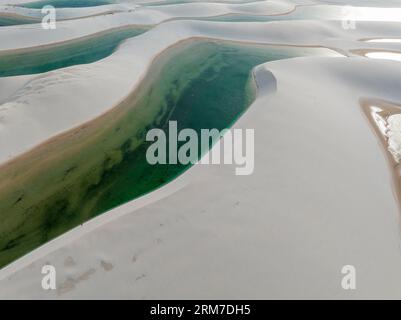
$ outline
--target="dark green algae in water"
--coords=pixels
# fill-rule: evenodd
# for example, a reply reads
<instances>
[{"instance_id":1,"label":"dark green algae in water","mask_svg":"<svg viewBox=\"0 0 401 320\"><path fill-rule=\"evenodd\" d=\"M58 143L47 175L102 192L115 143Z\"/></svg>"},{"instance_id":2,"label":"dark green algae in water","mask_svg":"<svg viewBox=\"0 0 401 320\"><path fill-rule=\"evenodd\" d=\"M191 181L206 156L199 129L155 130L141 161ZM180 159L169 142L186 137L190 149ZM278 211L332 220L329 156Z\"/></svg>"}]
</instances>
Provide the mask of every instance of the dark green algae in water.
<instances>
[{"instance_id":1,"label":"dark green algae in water","mask_svg":"<svg viewBox=\"0 0 401 320\"><path fill-rule=\"evenodd\" d=\"M0 169L0 266L4 266L55 237L96 216L153 190L172 180L187 169L190 165L149 165L146 160L146 151L150 143L145 141L146 134L150 128L167 128L169 119L178 121L178 129L191 128L196 130L216 128L220 130L230 127L252 102L255 96L255 88L250 71L256 66L267 61L314 54L319 49L311 49L258 46L207 40L197 40L184 43L168 49L152 65L148 74L137 89L117 107L99 118L68 132L16 159L9 165Z\"/></svg>"}]
</instances>

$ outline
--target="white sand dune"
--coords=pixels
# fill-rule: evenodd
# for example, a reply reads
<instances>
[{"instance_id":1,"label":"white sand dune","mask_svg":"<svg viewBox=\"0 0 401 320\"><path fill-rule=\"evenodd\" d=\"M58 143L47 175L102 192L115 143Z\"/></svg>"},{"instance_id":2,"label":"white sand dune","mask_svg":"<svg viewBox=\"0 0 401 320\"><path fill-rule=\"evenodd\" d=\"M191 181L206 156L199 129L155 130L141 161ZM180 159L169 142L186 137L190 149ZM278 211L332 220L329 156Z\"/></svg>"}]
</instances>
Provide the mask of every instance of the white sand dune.
<instances>
[{"instance_id":1,"label":"white sand dune","mask_svg":"<svg viewBox=\"0 0 401 320\"><path fill-rule=\"evenodd\" d=\"M255 128L260 138L256 140L256 170L254 175L244 177L234 176L231 166L196 166L178 180L149 196L157 199L172 190L174 194L136 210L144 200L139 200L110 212L108 216L130 213L82 236L84 227L68 234L74 241L43 257L1 282L0 297L39 298L239 298L388 298L400 296L399 214L392 193L389 172L373 133L363 116L358 103L359 96L371 96L400 101L400 93L390 89L392 83L400 84L399 74L401 66L393 62L380 62L362 59L328 58L301 58L269 63L257 69L257 79L261 78L268 69L277 80L277 91L272 94L263 94L234 127L241 128ZM60 291L46 292L39 288L41 266L45 263L55 264L60 276L59 285ZM357 267L359 288L355 291L343 291L340 286L341 266L351 263ZM72 282L67 279L78 279L89 270L94 270L86 280ZM271 85L267 80L259 83L262 93ZM114 266L110 272L102 268L102 261Z\"/></svg>"},{"instance_id":2,"label":"white sand dune","mask_svg":"<svg viewBox=\"0 0 401 320\"><path fill-rule=\"evenodd\" d=\"M400 5L399 0L384 0L386 1L380 0L329 0L318 0L313 2L317 3L334 4L342 5L359 6L380 7L399 7Z\"/></svg>"},{"instance_id":3,"label":"white sand dune","mask_svg":"<svg viewBox=\"0 0 401 320\"><path fill-rule=\"evenodd\" d=\"M208 17L230 14L263 14L267 15L284 14L293 10L296 6L280 0L241 4L207 3L193 3L154 7L142 7L112 14L100 15L95 15L97 11L90 12L86 12L86 16L91 12L92 17L76 20L58 21L57 25L57 29L46 32L49 30L43 30L41 24L36 24L2 27L0 29L0 53L11 50L41 46L80 38L116 28L133 25L154 25L177 18Z\"/></svg>"},{"instance_id":4,"label":"white sand dune","mask_svg":"<svg viewBox=\"0 0 401 320\"><path fill-rule=\"evenodd\" d=\"M127 41L112 55L95 63L71 67L33 76L0 78L0 162L4 162L55 135L96 117L123 99L140 82L154 56L174 44L191 36L262 43L330 48L346 56L298 58L267 63L257 68L255 73L259 89L258 98L234 127L256 129L255 174L248 176L235 176L233 166L196 166L163 188L102 215L67 233L0 270L0 298L313 298L401 298L401 267L399 209L393 193L391 175L384 155L360 107L359 98L374 98L401 103L401 63L394 61L367 58L357 52L365 50L395 51L400 44L388 42L369 42L360 40L400 38L401 22L358 21L356 29L344 29L340 21L284 21L264 23L222 23L184 20L165 22L146 33ZM0 28L0 50L24 48L72 39L127 24L139 21L141 11L60 22L61 27L51 36L43 38L36 29L24 26ZM266 3L241 5L198 4L142 9L152 13L140 21L163 21L168 17L196 14L212 15L219 11L239 10L255 13ZM56 266L58 291L44 291L41 287L41 268L46 262ZM349 263L357 268L357 290L346 291L341 288L341 267ZM360 5L362 1L313 1L319 4L346 4ZM291 1L281 1L285 7ZM370 0L369 5L379 5Z\"/></svg>"},{"instance_id":5,"label":"white sand dune","mask_svg":"<svg viewBox=\"0 0 401 320\"><path fill-rule=\"evenodd\" d=\"M111 13L118 13L122 12L131 13L130 18L134 21L137 19L143 19L148 15L152 15L159 13L167 19L178 17L194 17L198 16L200 17L218 15L233 13L262 14L270 15L275 14L282 14L293 10L296 4L290 2L285 0L271 0L267 1L261 1L245 3L214 3L196 2L158 6L144 7L134 2L125 2L113 4L91 7L63 8L57 9L57 19L64 20L90 17L100 15L108 15ZM40 19L44 16L40 9L33 9L16 6L1 6L0 2L0 14L14 14L22 16ZM157 20L149 20L148 24L162 22ZM139 14L132 11L140 10Z\"/></svg>"}]
</instances>

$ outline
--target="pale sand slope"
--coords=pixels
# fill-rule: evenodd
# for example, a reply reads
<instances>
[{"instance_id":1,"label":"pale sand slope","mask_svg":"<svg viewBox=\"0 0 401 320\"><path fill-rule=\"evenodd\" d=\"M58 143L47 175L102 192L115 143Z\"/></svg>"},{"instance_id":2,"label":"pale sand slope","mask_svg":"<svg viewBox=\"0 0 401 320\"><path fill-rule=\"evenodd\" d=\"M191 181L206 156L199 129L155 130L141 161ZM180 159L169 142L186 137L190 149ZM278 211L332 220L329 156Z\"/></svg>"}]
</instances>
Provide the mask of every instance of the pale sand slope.
<instances>
[{"instance_id":1,"label":"pale sand slope","mask_svg":"<svg viewBox=\"0 0 401 320\"><path fill-rule=\"evenodd\" d=\"M344 5L361 6L382 7L399 7L400 5L400 1L398 0L316 0L313 2L318 3L335 4Z\"/></svg>"},{"instance_id":2,"label":"pale sand slope","mask_svg":"<svg viewBox=\"0 0 401 320\"><path fill-rule=\"evenodd\" d=\"M169 20L177 18L208 17L236 13L241 14L260 14L262 13L267 15L282 14L292 11L296 6L282 0L276 0L272 1L268 1L240 4L206 3L193 3L153 7L139 7L133 11L119 12L114 14L110 14L90 17L82 19L58 21L56 30L44 30L40 24L34 24L0 27L0 54L6 50L12 50L52 44L75 39L116 28L133 25L154 25Z\"/></svg>"},{"instance_id":3,"label":"pale sand slope","mask_svg":"<svg viewBox=\"0 0 401 320\"><path fill-rule=\"evenodd\" d=\"M187 3L146 7L134 2L127 2L91 7L65 8L58 8L56 12L58 20L64 20L82 18L86 18L98 15L107 15L112 13L140 11L140 15L135 14L130 17L134 19L142 18L141 14L147 13L151 15L158 11L172 16L164 18L187 17L195 17L194 16L204 17L206 13L205 8L209 13L209 15L218 15L230 13L237 13L263 15L269 15L284 14L293 10L295 6L305 6L308 11L324 19L342 19L345 14L357 21L401 21L401 8L395 8L395 4L391 6L388 4L379 9L376 2L363 2L358 6L350 7L343 4L338 5L334 4L325 4L321 5L321 2L306 0L291 1L285 0L271 0L236 4L232 2L226 3L201 2ZM0 15L11 14L38 19L40 20L44 15L40 9L33 9L15 6L0 5ZM230 9L230 12L220 13L222 8ZM210 13L213 8L220 9L216 12ZM192 7L194 10L188 9Z\"/></svg>"},{"instance_id":4,"label":"pale sand slope","mask_svg":"<svg viewBox=\"0 0 401 320\"><path fill-rule=\"evenodd\" d=\"M0 5L17 5L26 4L39 1L41 0L0 0ZM136 0L112 0L113 4L120 4L127 5L134 4L138 4L147 2L148 1ZM156 0L153 0L153 2L156 2ZM90 7L92 8L97 8L95 7ZM85 7L88 8L90 8L89 7ZM219 1L222 2L224 1ZM97 6L100 7L102 6Z\"/></svg>"},{"instance_id":5,"label":"pale sand slope","mask_svg":"<svg viewBox=\"0 0 401 320\"><path fill-rule=\"evenodd\" d=\"M56 11L56 16L58 20L62 20L82 18L99 15L107 15L110 13L118 13L120 12L131 13L124 18L130 18L130 22L151 24L158 23L165 20L177 17L200 17L226 14L231 13L258 14L282 14L293 10L295 6L294 3L284 0L271 0L267 1L261 1L246 3L203 3L199 2L147 7L143 7L132 2L128 3L113 4L93 7L65 8L58 8ZM45 16L41 13L41 9L31 9L22 7L6 6L0 6L0 14L15 14L28 17L39 18ZM114 21L122 17L115 18L111 15L106 18ZM146 17L156 15L156 20ZM40 24L35 28L40 30ZM67 25L68 27L74 23Z\"/></svg>"},{"instance_id":6,"label":"pale sand slope","mask_svg":"<svg viewBox=\"0 0 401 320\"><path fill-rule=\"evenodd\" d=\"M384 157L358 103L359 96L365 96L400 101L401 65L397 63L356 58L300 58L269 63L258 69L257 77L261 92L260 97L234 127L241 128L254 128L256 132L256 170L252 176L235 176L233 166L196 166L179 179L149 197L154 197L180 187L189 180L188 185L170 196L133 212L137 201L110 212L101 219L128 212L132 213L102 226L96 230L77 239L0 282L0 298L281 298L401 298L401 268L399 214L392 194L390 174ZM46 292L41 289L41 266L47 262L57 267L59 291ZM341 266L352 263L357 269L357 291L341 290ZM268 70L277 78L277 92L269 95L265 92L275 86ZM84 232L84 227L63 237L73 238Z\"/></svg>"},{"instance_id":7,"label":"pale sand slope","mask_svg":"<svg viewBox=\"0 0 401 320\"><path fill-rule=\"evenodd\" d=\"M77 20L57 21L57 30L43 30L40 23L35 24L0 27L0 53L9 50L33 47L71 40L116 28L132 25L154 25L168 20L180 18L209 17L229 14L262 15L270 15L285 14L294 10L297 4L305 3L301 0L296 4L283 0L274 0L240 4L208 3L191 3L152 7L137 7L133 4L129 5L122 4L87 8L75 8L57 9L58 19L72 19L83 17ZM357 21L401 21L401 8L354 8L347 11ZM317 5L310 8L328 19L339 19L343 14L342 6L326 5ZM28 14L21 11L26 9L15 7L0 7L0 13L8 14L12 13L23 14L33 17L40 17L41 13L34 10ZM111 11L116 13L108 15Z\"/></svg>"},{"instance_id":8,"label":"pale sand slope","mask_svg":"<svg viewBox=\"0 0 401 320\"><path fill-rule=\"evenodd\" d=\"M71 67L33 76L27 76L17 80L13 77L0 79L1 86L10 86L14 88L7 97L5 90L0 90L0 114L1 118L0 127L0 163L26 151L48 138L91 119L101 114L120 101L134 88L146 72L148 65L157 54L178 41L198 36L253 42L334 47L345 53L348 49L366 48L385 48L387 44L356 41L361 38L392 37L400 33L401 24L376 23L373 29L370 23L359 23L357 30L344 30L338 22L291 21L287 22L259 23L218 23L195 21L172 21L158 26L148 32L127 41L112 55L95 63ZM19 90L15 89L17 84L24 84Z\"/></svg>"}]
</instances>

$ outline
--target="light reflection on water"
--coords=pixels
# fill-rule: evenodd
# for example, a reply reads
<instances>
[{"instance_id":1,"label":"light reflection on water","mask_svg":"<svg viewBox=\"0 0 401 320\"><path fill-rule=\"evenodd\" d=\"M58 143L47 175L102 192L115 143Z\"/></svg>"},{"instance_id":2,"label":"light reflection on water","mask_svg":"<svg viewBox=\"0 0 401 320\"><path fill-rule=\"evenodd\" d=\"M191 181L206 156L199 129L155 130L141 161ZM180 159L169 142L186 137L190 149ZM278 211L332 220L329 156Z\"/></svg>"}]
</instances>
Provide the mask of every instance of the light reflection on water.
<instances>
[{"instance_id":1,"label":"light reflection on water","mask_svg":"<svg viewBox=\"0 0 401 320\"><path fill-rule=\"evenodd\" d=\"M401 61L401 53L387 52L370 52L365 54L366 57L374 59L380 59L396 61Z\"/></svg>"}]
</instances>

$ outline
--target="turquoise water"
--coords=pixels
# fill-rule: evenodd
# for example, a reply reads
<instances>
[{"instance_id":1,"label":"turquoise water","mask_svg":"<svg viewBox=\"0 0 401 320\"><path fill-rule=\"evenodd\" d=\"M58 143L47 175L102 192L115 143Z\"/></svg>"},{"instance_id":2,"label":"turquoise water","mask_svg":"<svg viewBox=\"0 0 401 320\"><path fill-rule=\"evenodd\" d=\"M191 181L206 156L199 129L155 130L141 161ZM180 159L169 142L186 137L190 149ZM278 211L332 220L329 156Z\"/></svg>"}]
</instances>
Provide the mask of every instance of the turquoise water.
<instances>
[{"instance_id":1,"label":"turquoise water","mask_svg":"<svg viewBox=\"0 0 401 320\"><path fill-rule=\"evenodd\" d=\"M138 89L111 112L64 135L57 141L33 150L22 159L17 161L6 171L0 171L0 220L0 267L5 265L55 237L96 216L158 188L184 172L191 165L171 164L150 165L146 159L146 151L151 143L145 141L146 134L152 127L167 130L168 121L178 121L178 129L191 128L199 133L201 129L223 129L231 126L251 104L256 95L250 71L257 65L268 61L315 54L323 50L249 45L211 41L187 42L171 49L158 58Z\"/></svg>"},{"instance_id":2,"label":"turquoise water","mask_svg":"<svg viewBox=\"0 0 401 320\"><path fill-rule=\"evenodd\" d=\"M156 0L156 1L148 3L144 3L140 5L147 6L157 6L172 5L176 4L195 3L207 3L220 2L217 0L218 1L208 0L201 1L181 0L170 0L158 1ZM226 0L228 1L220 1L223 3L228 3L237 4L241 3L241 4L254 2L261 1L265 1L263 0L245 0L240 2L232 1Z\"/></svg>"},{"instance_id":3,"label":"turquoise water","mask_svg":"<svg viewBox=\"0 0 401 320\"><path fill-rule=\"evenodd\" d=\"M145 32L149 28L141 27L135 27L122 30L116 30L100 35L60 45L53 45L32 51L25 52L17 54L13 54L0 56L0 77L40 73L49 71L74 65L85 64L93 62L104 58L113 53L120 43L125 40Z\"/></svg>"},{"instance_id":4,"label":"turquoise water","mask_svg":"<svg viewBox=\"0 0 401 320\"><path fill-rule=\"evenodd\" d=\"M111 0L40 0L42 1L37 1L31 2L24 4L19 5L27 8L38 9L42 8L46 5L51 5L57 8L63 8L86 7L90 7L95 6L106 5L115 2Z\"/></svg>"},{"instance_id":5,"label":"turquoise water","mask_svg":"<svg viewBox=\"0 0 401 320\"><path fill-rule=\"evenodd\" d=\"M1 16L0 14L0 27L5 26L17 25L28 24L37 23L38 21L34 19L28 19L17 17L11 17Z\"/></svg>"}]
</instances>

